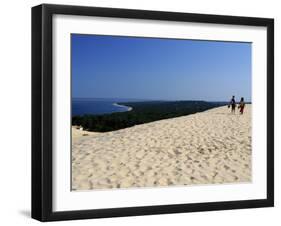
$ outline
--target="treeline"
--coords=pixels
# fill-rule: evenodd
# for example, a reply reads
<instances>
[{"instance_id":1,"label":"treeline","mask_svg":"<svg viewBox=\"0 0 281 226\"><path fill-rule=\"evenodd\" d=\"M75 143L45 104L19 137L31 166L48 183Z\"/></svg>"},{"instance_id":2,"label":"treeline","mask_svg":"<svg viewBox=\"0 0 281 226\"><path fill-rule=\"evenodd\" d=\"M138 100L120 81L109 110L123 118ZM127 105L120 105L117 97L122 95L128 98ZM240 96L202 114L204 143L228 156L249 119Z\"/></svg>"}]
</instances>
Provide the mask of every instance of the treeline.
<instances>
[{"instance_id":1,"label":"treeline","mask_svg":"<svg viewBox=\"0 0 281 226\"><path fill-rule=\"evenodd\" d=\"M72 125L82 126L84 130L99 132L105 132L117 130L129 127L136 125L147 123L159 120L164 119L172 118L192 114L197 112L201 112L212 108L220 106L225 105L225 103L216 103L201 101L151 101L147 102L139 102L117 103L119 104L128 106L134 108L130 111L126 112L118 112L109 114L99 115L94 115L72 116Z\"/></svg>"}]
</instances>

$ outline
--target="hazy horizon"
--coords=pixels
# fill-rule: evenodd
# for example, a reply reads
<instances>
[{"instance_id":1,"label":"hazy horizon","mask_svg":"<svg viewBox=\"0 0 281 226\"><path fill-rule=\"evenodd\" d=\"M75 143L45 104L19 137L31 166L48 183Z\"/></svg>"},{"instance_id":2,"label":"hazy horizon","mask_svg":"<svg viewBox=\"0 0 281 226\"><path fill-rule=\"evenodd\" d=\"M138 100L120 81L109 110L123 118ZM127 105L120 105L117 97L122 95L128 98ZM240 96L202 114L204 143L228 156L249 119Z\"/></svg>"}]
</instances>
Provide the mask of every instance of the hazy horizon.
<instances>
[{"instance_id":1,"label":"hazy horizon","mask_svg":"<svg viewBox=\"0 0 281 226\"><path fill-rule=\"evenodd\" d=\"M106 100L112 100L117 99L122 100L139 101L197 101L214 102L229 102L229 100L222 100L218 101L216 100L212 101L196 99L153 99L135 98L129 98L121 97L123 98L115 97L105 97L107 98L101 97L72 97L72 99L89 99ZM237 102L241 99L239 98L235 98ZM250 102L252 101L247 101L246 99L246 102Z\"/></svg>"},{"instance_id":2,"label":"hazy horizon","mask_svg":"<svg viewBox=\"0 0 281 226\"><path fill-rule=\"evenodd\" d=\"M168 39L114 36L72 34L71 38L72 52L72 94L73 98L96 98L119 99L160 100L172 101L187 100L207 101L212 102L228 102L234 94L238 102L242 96L246 101L251 102L251 43L213 41Z\"/></svg>"}]
</instances>

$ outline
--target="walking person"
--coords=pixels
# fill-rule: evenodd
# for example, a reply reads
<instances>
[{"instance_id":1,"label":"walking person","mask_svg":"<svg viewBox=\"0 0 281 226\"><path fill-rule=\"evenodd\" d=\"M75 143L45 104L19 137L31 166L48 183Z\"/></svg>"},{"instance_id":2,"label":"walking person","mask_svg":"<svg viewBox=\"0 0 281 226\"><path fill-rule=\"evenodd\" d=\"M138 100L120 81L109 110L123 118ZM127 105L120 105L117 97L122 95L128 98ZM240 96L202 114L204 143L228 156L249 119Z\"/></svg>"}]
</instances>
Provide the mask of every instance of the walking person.
<instances>
[{"instance_id":1,"label":"walking person","mask_svg":"<svg viewBox=\"0 0 281 226\"><path fill-rule=\"evenodd\" d=\"M243 114L245 106L244 98L242 96L239 104L238 109L240 109L240 114Z\"/></svg>"},{"instance_id":2,"label":"walking person","mask_svg":"<svg viewBox=\"0 0 281 226\"><path fill-rule=\"evenodd\" d=\"M232 98L230 102L231 109L231 113L233 113L234 115L236 106L235 97L235 96L232 96Z\"/></svg>"}]
</instances>

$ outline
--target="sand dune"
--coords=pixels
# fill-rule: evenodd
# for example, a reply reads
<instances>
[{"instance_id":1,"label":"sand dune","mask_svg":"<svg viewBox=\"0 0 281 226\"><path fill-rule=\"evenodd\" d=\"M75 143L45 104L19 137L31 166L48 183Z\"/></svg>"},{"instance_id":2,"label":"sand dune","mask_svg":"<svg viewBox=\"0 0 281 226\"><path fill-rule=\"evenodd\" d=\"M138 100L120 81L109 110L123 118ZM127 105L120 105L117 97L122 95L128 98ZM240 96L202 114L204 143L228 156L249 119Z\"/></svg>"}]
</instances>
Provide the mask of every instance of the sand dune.
<instances>
[{"instance_id":1,"label":"sand dune","mask_svg":"<svg viewBox=\"0 0 281 226\"><path fill-rule=\"evenodd\" d=\"M79 190L117 188L142 187L203 184L249 182L251 178L251 105L246 105L244 115L232 114L226 106L213 109L204 112L176 118L158 121L116 131L104 133L90 133L86 136L75 134L72 145L72 190Z\"/></svg>"}]
</instances>

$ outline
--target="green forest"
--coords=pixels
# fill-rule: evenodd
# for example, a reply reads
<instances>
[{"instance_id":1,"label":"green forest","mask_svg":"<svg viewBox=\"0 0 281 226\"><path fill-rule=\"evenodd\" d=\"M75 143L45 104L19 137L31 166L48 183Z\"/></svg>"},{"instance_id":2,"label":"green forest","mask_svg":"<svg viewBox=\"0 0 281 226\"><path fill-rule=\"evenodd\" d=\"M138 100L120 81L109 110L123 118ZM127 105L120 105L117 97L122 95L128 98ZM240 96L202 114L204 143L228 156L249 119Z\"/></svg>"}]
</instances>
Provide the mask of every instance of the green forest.
<instances>
[{"instance_id":1,"label":"green forest","mask_svg":"<svg viewBox=\"0 0 281 226\"><path fill-rule=\"evenodd\" d=\"M201 112L219 106L226 105L226 103L220 102L193 101L192 101L147 101L143 102L121 102L117 104L128 106L134 108L130 111L124 112L119 112L108 114L98 115L94 115L72 116L72 125L82 126L84 130L98 132L104 132L113 131L129 127L136 125L147 123L159 120L172 118L182 116L184 116L198 112Z\"/></svg>"}]
</instances>

